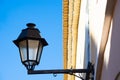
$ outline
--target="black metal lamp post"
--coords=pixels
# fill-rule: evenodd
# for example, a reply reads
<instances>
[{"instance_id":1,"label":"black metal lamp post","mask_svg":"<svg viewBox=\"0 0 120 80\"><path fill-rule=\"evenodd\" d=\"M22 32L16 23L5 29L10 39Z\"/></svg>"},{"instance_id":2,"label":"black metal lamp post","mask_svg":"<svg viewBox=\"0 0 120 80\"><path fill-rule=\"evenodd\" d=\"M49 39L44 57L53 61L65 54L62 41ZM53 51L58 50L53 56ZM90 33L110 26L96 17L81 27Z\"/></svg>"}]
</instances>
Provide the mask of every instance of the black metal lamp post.
<instances>
[{"instance_id":1,"label":"black metal lamp post","mask_svg":"<svg viewBox=\"0 0 120 80\"><path fill-rule=\"evenodd\" d=\"M91 76L89 75L93 75L94 69L93 70L93 65L90 63L88 63L88 68L86 69L64 69L48 70L34 70L35 66L39 64L42 53L43 47L48 45L47 41L43 38L41 37L39 33L41 32L36 28L35 29L35 24L33 23L29 23L27 24L28 28L24 29L23 29L21 33L17 39L13 41L15 44L19 49L21 60L21 61L26 68L27 68L28 72L28 74L69 74L74 75L74 73L86 73L86 78L84 79L81 77L79 77L83 79L83 80L87 80L91 79Z\"/></svg>"}]
</instances>

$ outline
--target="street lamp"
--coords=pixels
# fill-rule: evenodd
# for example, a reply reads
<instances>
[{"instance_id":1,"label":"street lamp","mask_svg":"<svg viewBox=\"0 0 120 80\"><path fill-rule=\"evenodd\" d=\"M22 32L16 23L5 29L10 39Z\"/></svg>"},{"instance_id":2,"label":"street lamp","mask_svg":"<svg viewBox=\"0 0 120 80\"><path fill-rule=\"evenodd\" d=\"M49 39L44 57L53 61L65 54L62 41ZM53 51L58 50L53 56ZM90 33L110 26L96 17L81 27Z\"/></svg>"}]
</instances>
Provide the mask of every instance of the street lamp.
<instances>
[{"instance_id":1,"label":"street lamp","mask_svg":"<svg viewBox=\"0 0 120 80\"><path fill-rule=\"evenodd\" d=\"M38 29L34 28L35 26L35 24L31 23L29 23L27 24L28 28L24 29L23 29L21 33L17 39L18 40L15 40L13 41L19 49L21 60L22 62L28 70L33 70L36 64L37 65L38 65L42 54L43 47L47 45L48 45L48 44L44 38L41 38L40 33L39 35L40 31Z\"/></svg>"},{"instance_id":2,"label":"street lamp","mask_svg":"<svg viewBox=\"0 0 120 80\"><path fill-rule=\"evenodd\" d=\"M35 66L39 64L42 53L43 47L48 45L47 41L43 38L40 35L40 31L36 28L34 27L37 26L33 23L29 23L27 24L28 28L24 29L23 29L21 33L17 39L13 41L15 44L19 49L21 60L22 64L27 68L28 72L28 74L69 74L77 76L73 73L86 73L86 78L84 79L82 77L78 77L84 80L89 80L89 79L93 78L94 68L93 70L93 66L89 61L87 69L64 69L48 70L34 70ZM92 74L92 77L91 76Z\"/></svg>"}]
</instances>

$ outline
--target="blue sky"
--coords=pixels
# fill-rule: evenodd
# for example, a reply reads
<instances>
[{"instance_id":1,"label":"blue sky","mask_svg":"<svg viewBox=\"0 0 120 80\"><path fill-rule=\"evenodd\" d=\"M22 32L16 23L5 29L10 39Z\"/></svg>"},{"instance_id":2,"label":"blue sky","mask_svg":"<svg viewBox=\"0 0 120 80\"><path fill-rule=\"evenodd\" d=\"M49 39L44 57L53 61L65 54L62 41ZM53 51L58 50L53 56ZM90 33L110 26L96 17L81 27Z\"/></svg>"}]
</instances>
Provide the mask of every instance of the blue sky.
<instances>
[{"instance_id":1,"label":"blue sky","mask_svg":"<svg viewBox=\"0 0 120 80\"><path fill-rule=\"evenodd\" d=\"M58 73L57 77L53 77L53 75L52 74L46 75L28 75L27 72L26 68L22 65L20 58L18 49L14 44L12 41L16 39L20 33L22 29L25 29L27 23L32 22L36 24L37 25L36 27L40 30L42 37L44 37L47 41L49 44L48 46L44 47L44 48L40 64L37 67L36 65L36 69L62 69L63 67L63 60L62 41L62 0L0 0L0 37L1 35L0 42L0 80L63 80L63 75L59 75Z\"/></svg>"}]
</instances>

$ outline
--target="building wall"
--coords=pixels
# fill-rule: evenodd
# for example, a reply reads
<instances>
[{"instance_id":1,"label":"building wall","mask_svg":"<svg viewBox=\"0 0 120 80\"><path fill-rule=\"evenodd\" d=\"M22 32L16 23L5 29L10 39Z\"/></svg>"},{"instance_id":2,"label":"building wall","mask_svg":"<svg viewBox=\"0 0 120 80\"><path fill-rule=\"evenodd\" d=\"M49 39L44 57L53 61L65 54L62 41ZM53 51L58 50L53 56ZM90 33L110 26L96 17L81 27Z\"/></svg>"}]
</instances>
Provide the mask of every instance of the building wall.
<instances>
[{"instance_id":1,"label":"building wall","mask_svg":"<svg viewBox=\"0 0 120 80\"><path fill-rule=\"evenodd\" d=\"M106 8L106 4L107 0L91 0L93 1L89 1L89 24L90 30L91 44L91 55L92 53L91 57L91 61L95 64L97 59L97 54L98 56L97 52L98 54L101 39L103 26L104 24L105 12Z\"/></svg>"},{"instance_id":2,"label":"building wall","mask_svg":"<svg viewBox=\"0 0 120 80\"><path fill-rule=\"evenodd\" d=\"M101 80L115 80L118 74L119 72L120 74L120 62L119 64L120 58L120 36L119 38L120 30L120 0L118 0L116 5L114 13L113 20L111 24L111 30L109 36L109 37L106 48L104 56L104 60L102 74L101 78L102 76Z\"/></svg>"},{"instance_id":3,"label":"building wall","mask_svg":"<svg viewBox=\"0 0 120 80\"><path fill-rule=\"evenodd\" d=\"M95 74L94 76L95 80L113 80L117 77L116 76L119 78L118 73L119 75L120 69L120 64L118 64L120 53L119 55L120 41L119 35L120 29L119 24L120 26L120 15L119 17L120 11L120 0L118 0L117 5L115 4L117 0L73 0L64 0L63 15L63 27L64 47L64 68L70 69L71 68L86 68L86 63L90 60L94 64L95 70ZM72 75L65 75L64 80L79 80L79 78L71 76ZM90 54L88 54L89 52L87 48L88 48L89 44L89 37L90 39ZM87 33L87 29L90 33L90 35L88 34ZM116 5L115 12L115 14L114 12L114 8ZM88 7L88 12L86 12L87 8L85 7ZM114 21L111 23L112 19ZM114 17L113 14L113 12L114 13ZM87 28L86 26L87 23ZM88 57L91 56L90 58ZM75 74L78 75L80 74Z\"/></svg>"},{"instance_id":4,"label":"building wall","mask_svg":"<svg viewBox=\"0 0 120 80\"><path fill-rule=\"evenodd\" d=\"M107 0L107 2L105 12L105 16L103 26L100 27L103 27L102 32L100 43L100 46L97 47L98 51L97 53L96 64L97 66L94 67L96 68L95 71L96 69L95 73L96 71L95 76L95 80L101 80L101 78L103 66L105 53L108 40L110 32L111 24L114 12L115 7L116 5L116 1L118 0Z\"/></svg>"},{"instance_id":5,"label":"building wall","mask_svg":"<svg viewBox=\"0 0 120 80\"><path fill-rule=\"evenodd\" d=\"M91 0L93 1L89 1L89 20L90 34L90 41L91 55L91 61L94 65L95 71L94 76L95 80L96 80L96 74L97 66L98 62L99 52L101 41L102 34L103 30L105 15L106 8L107 0Z\"/></svg>"},{"instance_id":6,"label":"building wall","mask_svg":"<svg viewBox=\"0 0 120 80\"><path fill-rule=\"evenodd\" d=\"M88 67L86 65L88 64L86 64L88 61L87 57L88 55L86 50L88 39L87 40L88 36L88 16L86 8L87 6L87 0L82 0L81 2L80 13L78 14L80 14L79 18L78 33L78 38L77 47L76 62L76 68L78 69L82 69ZM76 74L79 76L80 75L83 77L84 77L84 74ZM75 80L80 80L80 78L75 77Z\"/></svg>"}]
</instances>

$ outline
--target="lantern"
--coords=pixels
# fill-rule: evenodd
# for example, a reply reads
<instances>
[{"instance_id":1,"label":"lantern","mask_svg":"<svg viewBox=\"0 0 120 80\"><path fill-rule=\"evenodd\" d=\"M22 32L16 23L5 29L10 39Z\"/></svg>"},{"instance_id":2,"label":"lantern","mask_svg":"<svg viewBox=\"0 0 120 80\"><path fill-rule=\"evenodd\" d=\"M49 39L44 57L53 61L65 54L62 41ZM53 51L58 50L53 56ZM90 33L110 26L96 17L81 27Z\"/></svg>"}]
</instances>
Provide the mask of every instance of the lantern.
<instances>
[{"instance_id":1,"label":"lantern","mask_svg":"<svg viewBox=\"0 0 120 80\"><path fill-rule=\"evenodd\" d=\"M17 39L13 41L15 44L19 49L21 60L21 61L25 66L28 70L33 70L36 64L37 65L39 64L42 53L43 47L47 45L48 45L47 41L43 38L40 36L40 32L36 27L35 29L35 24L33 23L29 23L27 24L28 28L24 29L23 29L21 33Z\"/></svg>"}]
</instances>

